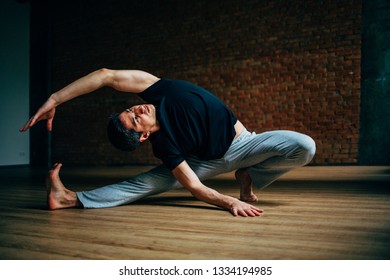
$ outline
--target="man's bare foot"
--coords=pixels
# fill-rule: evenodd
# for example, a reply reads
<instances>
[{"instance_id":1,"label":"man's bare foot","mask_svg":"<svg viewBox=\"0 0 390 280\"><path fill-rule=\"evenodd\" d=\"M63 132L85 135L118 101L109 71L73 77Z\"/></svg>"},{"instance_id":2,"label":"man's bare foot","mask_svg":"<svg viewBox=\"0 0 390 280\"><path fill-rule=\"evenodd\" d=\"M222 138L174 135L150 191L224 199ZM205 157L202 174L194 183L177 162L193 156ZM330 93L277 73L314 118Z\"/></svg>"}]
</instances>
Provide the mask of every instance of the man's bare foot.
<instances>
[{"instance_id":1,"label":"man's bare foot","mask_svg":"<svg viewBox=\"0 0 390 280\"><path fill-rule=\"evenodd\" d=\"M49 171L48 176L46 181L47 197L47 202L49 209L53 210L58 209L77 207L80 206L75 192L69 190L65 188L60 179L59 174L62 164L60 163L56 163L53 168Z\"/></svg>"},{"instance_id":2,"label":"man's bare foot","mask_svg":"<svg viewBox=\"0 0 390 280\"><path fill-rule=\"evenodd\" d=\"M235 172L235 174L236 180L239 182L240 186L240 200L247 202L254 202L258 201L258 200L257 196L253 193L252 186L252 181L246 169L240 169Z\"/></svg>"}]
</instances>

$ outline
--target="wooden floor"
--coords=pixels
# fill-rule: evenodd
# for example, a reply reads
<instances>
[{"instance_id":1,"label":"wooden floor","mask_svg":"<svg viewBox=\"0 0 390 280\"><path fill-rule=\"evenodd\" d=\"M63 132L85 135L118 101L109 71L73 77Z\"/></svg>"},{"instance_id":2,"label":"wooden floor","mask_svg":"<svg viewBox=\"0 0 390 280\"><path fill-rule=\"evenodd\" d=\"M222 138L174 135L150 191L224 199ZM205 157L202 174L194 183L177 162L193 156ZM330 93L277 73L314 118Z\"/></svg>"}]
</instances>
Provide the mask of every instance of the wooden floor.
<instances>
[{"instance_id":1,"label":"wooden floor","mask_svg":"<svg viewBox=\"0 0 390 280\"><path fill-rule=\"evenodd\" d=\"M191 259L195 260L226 259L287 259L291 260L390 259L390 167L304 167L287 174L264 191L258 193L260 200L257 204L266 211L262 218L247 218L233 217L227 212L195 200L184 189L148 198L135 204L115 208L94 210L76 209L50 211L46 210L44 183L46 170L19 167L2 168L0 170L0 259ZM76 190L87 189L122 180L144 169L131 167L101 168L68 168L64 166L61 174L65 185ZM238 190L231 173L206 182L211 186L226 194L237 196Z\"/></svg>"}]
</instances>

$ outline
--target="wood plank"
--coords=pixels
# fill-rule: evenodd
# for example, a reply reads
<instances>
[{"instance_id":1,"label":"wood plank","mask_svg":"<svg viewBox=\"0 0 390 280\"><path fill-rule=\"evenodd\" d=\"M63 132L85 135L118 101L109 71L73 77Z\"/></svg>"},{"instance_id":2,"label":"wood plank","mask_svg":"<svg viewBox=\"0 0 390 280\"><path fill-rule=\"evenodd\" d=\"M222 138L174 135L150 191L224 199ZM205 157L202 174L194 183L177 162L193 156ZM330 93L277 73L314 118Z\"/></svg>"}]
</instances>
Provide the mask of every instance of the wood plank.
<instances>
[{"instance_id":1,"label":"wood plank","mask_svg":"<svg viewBox=\"0 0 390 280\"><path fill-rule=\"evenodd\" d=\"M266 211L262 218L247 218L233 217L227 212L194 199L184 190L177 190L151 197L130 205L105 209L73 209L50 211L45 209L45 192L43 187L42 170L25 168L0 169L1 180L0 185L0 259L390 259L390 190L387 186L390 181L389 167L305 167L291 173L260 193L260 200L257 204ZM65 173L64 180L76 188L81 188L88 184L88 188L96 187L103 182L114 182L129 176L129 171L138 172L143 168L102 168L71 168ZM209 185L228 195L237 196L238 190L231 173L208 181ZM93 178L95 172L100 175Z\"/></svg>"}]
</instances>

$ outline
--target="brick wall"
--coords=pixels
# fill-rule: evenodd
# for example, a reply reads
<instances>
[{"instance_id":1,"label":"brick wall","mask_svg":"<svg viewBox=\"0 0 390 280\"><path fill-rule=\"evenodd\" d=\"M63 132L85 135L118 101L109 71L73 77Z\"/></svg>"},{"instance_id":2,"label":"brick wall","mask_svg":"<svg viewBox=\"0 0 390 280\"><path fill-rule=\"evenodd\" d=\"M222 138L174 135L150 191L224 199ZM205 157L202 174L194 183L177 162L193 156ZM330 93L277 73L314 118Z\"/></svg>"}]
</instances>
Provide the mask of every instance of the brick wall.
<instances>
[{"instance_id":1,"label":"brick wall","mask_svg":"<svg viewBox=\"0 0 390 280\"><path fill-rule=\"evenodd\" d=\"M120 69L142 69L159 76L177 79L187 79L210 90L227 103L248 129L259 132L276 129L291 129L311 135L317 142L317 153L313 164L355 164L358 156L361 41L360 31L361 19L361 2L352 0L337 1L333 0L295 1L278 0L260 1L249 0L199 1L160 0L148 1L89 1L62 2L52 8L52 87L55 91L77 78L101 67ZM62 105L58 109L53 136L53 158L68 164L150 164L159 163L153 157L149 143L131 155L114 150L106 140L105 127L109 113L123 110L127 105L142 102L134 95L115 92L111 89L106 88Z\"/></svg>"}]
</instances>

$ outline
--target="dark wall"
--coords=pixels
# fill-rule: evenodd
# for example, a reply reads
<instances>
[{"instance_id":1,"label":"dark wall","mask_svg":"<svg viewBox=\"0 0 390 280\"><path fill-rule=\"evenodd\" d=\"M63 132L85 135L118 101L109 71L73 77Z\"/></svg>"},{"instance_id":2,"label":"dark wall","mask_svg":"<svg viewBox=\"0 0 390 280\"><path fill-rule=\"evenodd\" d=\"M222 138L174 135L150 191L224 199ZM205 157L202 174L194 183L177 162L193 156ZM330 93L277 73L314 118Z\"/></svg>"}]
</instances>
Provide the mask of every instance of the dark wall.
<instances>
[{"instance_id":1,"label":"dark wall","mask_svg":"<svg viewBox=\"0 0 390 280\"><path fill-rule=\"evenodd\" d=\"M52 89L57 90L83 75L102 67L121 69L142 69L159 76L177 79L187 79L210 90L227 103L248 129L259 132L275 129L290 129L309 134L316 140L318 149L313 164L353 164L358 162L358 151L360 118L361 2L353 0L336 1L332 0L314 1L297 0L241 1L236 0L216 1L201 0L197 1L162 0L136 1L118 0L108 1L79 1L59 1L51 10L51 61ZM117 93L110 89L104 89L62 105L58 109L54 125L52 151L54 159L69 164L107 164L156 163L148 144L132 154L124 154L112 148L106 140L105 127L109 113L122 110L131 104L141 102L138 98L130 94Z\"/></svg>"},{"instance_id":2,"label":"dark wall","mask_svg":"<svg viewBox=\"0 0 390 280\"><path fill-rule=\"evenodd\" d=\"M50 51L51 42L50 33L51 17L49 4L50 0L31 1L30 34L30 115L34 114L39 107L44 103L49 96L51 91L51 60ZM50 140L51 135L47 132L45 123L40 123L30 130L30 164L37 166L48 166L51 162L51 145Z\"/></svg>"},{"instance_id":3,"label":"dark wall","mask_svg":"<svg viewBox=\"0 0 390 280\"><path fill-rule=\"evenodd\" d=\"M378 164L386 165L390 164L390 92L390 2L386 0L373 0L371 1L365 1L363 7L362 42L362 73L361 110L361 130L359 151L361 164Z\"/></svg>"},{"instance_id":4,"label":"dark wall","mask_svg":"<svg viewBox=\"0 0 390 280\"><path fill-rule=\"evenodd\" d=\"M29 148L30 138L28 133L21 134L17 129L25 122L29 115L29 46L29 23L30 7L28 3L18 3L13 0L1 0L0 5L0 107L0 166L17 165L25 165L30 163L30 150Z\"/></svg>"}]
</instances>

